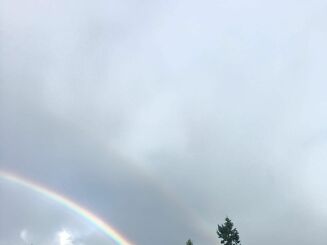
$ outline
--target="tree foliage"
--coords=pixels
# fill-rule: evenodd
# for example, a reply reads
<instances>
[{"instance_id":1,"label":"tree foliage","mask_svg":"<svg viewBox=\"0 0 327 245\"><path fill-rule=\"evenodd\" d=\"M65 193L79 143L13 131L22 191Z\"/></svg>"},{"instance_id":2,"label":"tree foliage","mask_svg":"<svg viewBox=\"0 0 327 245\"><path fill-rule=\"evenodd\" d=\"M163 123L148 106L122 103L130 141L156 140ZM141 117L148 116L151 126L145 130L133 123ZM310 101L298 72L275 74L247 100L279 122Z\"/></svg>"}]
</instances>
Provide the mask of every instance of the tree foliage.
<instances>
[{"instance_id":1,"label":"tree foliage","mask_svg":"<svg viewBox=\"0 0 327 245\"><path fill-rule=\"evenodd\" d=\"M186 243L186 245L193 245L193 242L189 239Z\"/></svg>"},{"instance_id":2,"label":"tree foliage","mask_svg":"<svg viewBox=\"0 0 327 245\"><path fill-rule=\"evenodd\" d=\"M240 244L239 232L238 232L236 228L233 228L234 225L231 220L227 217L226 216L225 223L221 225L218 225L217 234L220 239L221 239L221 243L225 245L236 245Z\"/></svg>"}]
</instances>

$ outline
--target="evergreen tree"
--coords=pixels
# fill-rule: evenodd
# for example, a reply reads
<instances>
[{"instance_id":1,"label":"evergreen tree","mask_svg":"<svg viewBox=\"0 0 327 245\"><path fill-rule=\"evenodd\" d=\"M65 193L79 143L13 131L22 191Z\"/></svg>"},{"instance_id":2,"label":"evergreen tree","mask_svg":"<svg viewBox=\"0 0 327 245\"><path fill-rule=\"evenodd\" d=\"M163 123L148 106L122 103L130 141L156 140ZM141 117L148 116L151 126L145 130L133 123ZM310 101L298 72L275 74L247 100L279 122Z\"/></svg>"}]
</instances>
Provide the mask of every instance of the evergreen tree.
<instances>
[{"instance_id":1,"label":"evergreen tree","mask_svg":"<svg viewBox=\"0 0 327 245\"><path fill-rule=\"evenodd\" d=\"M192 241L189 239L186 243L186 245L193 245Z\"/></svg>"},{"instance_id":2,"label":"evergreen tree","mask_svg":"<svg viewBox=\"0 0 327 245\"><path fill-rule=\"evenodd\" d=\"M240 244L240 241L239 234L236 228L233 228L234 225L231 220L227 217L226 216L225 223L221 225L218 225L217 234L220 239L221 239L221 243L225 245L236 245Z\"/></svg>"}]
</instances>

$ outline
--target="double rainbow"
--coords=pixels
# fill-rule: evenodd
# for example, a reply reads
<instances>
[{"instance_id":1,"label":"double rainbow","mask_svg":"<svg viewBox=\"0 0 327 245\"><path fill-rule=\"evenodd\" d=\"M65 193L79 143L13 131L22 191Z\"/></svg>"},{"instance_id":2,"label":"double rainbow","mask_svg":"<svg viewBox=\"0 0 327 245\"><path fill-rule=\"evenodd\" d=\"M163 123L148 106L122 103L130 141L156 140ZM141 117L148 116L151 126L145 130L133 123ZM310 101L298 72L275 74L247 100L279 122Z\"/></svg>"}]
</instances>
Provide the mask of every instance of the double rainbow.
<instances>
[{"instance_id":1,"label":"double rainbow","mask_svg":"<svg viewBox=\"0 0 327 245\"><path fill-rule=\"evenodd\" d=\"M63 195L58 193L43 186L33 181L26 179L14 174L4 171L0 171L0 178L7 181L17 184L31 190L44 196L48 198L83 217L85 219L93 224L97 227L118 244L123 245L134 245L130 242L111 226L105 222L105 221L98 217L90 211L68 198Z\"/></svg>"}]
</instances>

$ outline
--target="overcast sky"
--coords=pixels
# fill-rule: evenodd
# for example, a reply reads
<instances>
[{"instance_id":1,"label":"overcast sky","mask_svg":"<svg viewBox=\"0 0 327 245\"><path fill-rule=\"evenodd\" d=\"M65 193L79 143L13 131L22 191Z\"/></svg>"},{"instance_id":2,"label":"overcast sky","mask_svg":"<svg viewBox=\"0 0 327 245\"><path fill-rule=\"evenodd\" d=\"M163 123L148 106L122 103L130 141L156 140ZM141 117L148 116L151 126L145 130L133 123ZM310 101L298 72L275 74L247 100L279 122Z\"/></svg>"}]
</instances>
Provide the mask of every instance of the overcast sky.
<instances>
[{"instance_id":1,"label":"overcast sky","mask_svg":"<svg viewBox=\"0 0 327 245\"><path fill-rule=\"evenodd\" d=\"M219 244L215 233L217 225L228 215L239 230L242 243L250 245L323 244L327 238L327 164L327 67L327 2L323 0L228 1L224 0L158 0L154 1L112 0L79 1L0 0L0 167L34 180L74 200L100 216L137 245L179 245L191 238L196 245ZM114 243L89 222L61 206L31 191L0 179L0 245L106 245Z\"/></svg>"}]
</instances>

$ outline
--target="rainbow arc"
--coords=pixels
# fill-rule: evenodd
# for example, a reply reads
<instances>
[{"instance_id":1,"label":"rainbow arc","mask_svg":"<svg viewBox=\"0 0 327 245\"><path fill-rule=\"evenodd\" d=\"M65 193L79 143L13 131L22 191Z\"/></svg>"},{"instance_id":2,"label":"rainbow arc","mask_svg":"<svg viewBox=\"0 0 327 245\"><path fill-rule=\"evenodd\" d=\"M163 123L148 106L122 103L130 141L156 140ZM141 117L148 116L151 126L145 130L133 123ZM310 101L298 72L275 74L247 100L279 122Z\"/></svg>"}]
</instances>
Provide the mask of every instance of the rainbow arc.
<instances>
[{"instance_id":1,"label":"rainbow arc","mask_svg":"<svg viewBox=\"0 0 327 245\"><path fill-rule=\"evenodd\" d=\"M42 195L48 198L83 217L86 220L92 223L114 241L118 244L123 245L134 245L125 238L120 234L120 233L102 219L93 213L72 200L67 197L52 190L40 184L17 175L4 171L0 171L0 178L7 181L17 184Z\"/></svg>"}]
</instances>

